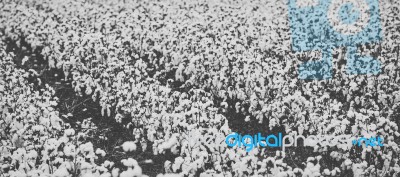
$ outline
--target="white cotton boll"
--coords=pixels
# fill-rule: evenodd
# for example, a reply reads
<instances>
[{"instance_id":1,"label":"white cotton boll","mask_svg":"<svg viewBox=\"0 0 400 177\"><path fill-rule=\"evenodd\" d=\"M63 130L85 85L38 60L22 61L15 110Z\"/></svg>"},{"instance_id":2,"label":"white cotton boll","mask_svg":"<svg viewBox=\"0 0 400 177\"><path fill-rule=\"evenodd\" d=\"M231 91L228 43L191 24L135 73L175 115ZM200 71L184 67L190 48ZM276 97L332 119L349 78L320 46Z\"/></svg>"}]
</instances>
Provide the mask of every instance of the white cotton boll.
<instances>
[{"instance_id":1,"label":"white cotton boll","mask_svg":"<svg viewBox=\"0 0 400 177\"><path fill-rule=\"evenodd\" d=\"M394 128L398 127L396 123L395 122L391 122L390 121L389 126Z\"/></svg>"},{"instance_id":2,"label":"white cotton boll","mask_svg":"<svg viewBox=\"0 0 400 177\"><path fill-rule=\"evenodd\" d=\"M350 159L346 159L344 163L346 166L350 166L352 163L352 161Z\"/></svg>"},{"instance_id":3,"label":"white cotton boll","mask_svg":"<svg viewBox=\"0 0 400 177\"><path fill-rule=\"evenodd\" d=\"M175 172L179 169L180 169L184 161L185 160L181 157L178 157L174 160L176 161L172 164L172 168L173 172Z\"/></svg>"},{"instance_id":4,"label":"white cotton boll","mask_svg":"<svg viewBox=\"0 0 400 177\"><path fill-rule=\"evenodd\" d=\"M356 125L352 125L354 126L351 126L352 133L355 134L356 134L358 130L358 126Z\"/></svg>"},{"instance_id":5,"label":"white cotton boll","mask_svg":"<svg viewBox=\"0 0 400 177\"><path fill-rule=\"evenodd\" d=\"M312 169L314 166L314 164L310 162L307 162L306 167L308 169Z\"/></svg>"},{"instance_id":6,"label":"white cotton boll","mask_svg":"<svg viewBox=\"0 0 400 177\"><path fill-rule=\"evenodd\" d=\"M183 177L183 175L181 174L176 174L168 173L166 174L158 174L157 177Z\"/></svg>"},{"instance_id":7,"label":"white cotton boll","mask_svg":"<svg viewBox=\"0 0 400 177\"><path fill-rule=\"evenodd\" d=\"M114 162L109 162L111 161L106 160L103 164L104 167L108 168L112 168L114 166Z\"/></svg>"},{"instance_id":8,"label":"white cotton boll","mask_svg":"<svg viewBox=\"0 0 400 177\"><path fill-rule=\"evenodd\" d=\"M134 167L138 166L138 164L136 160L131 158L127 158L129 159L124 159L120 161L122 162L124 166L129 167Z\"/></svg>"},{"instance_id":9,"label":"white cotton boll","mask_svg":"<svg viewBox=\"0 0 400 177\"><path fill-rule=\"evenodd\" d=\"M340 130L341 132L345 132L347 128L347 126L343 124L343 125L340 126Z\"/></svg>"},{"instance_id":10,"label":"white cotton boll","mask_svg":"<svg viewBox=\"0 0 400 177\"><path fill-rule=\"evenodd\" d=\"M303 170L298 168L295 168L293 171L295 174L300 173L300 174L303 173Z\"/></svg>"},{"instance_id":11,"label":"white cotton boll","mask_svg":"<svg viewBox=\"0 0 400 177\"><path fill-rule=\"evenodd\" d=\"M39 170L32 170L27 172L27 176L32 177L39 177L41 173L42 174L43 173Z\"/></svg>"},{"instance_id":12,"label":"white cotton boll","mask_svg":"<svg viewBox=\"0 0 400 177\"><path fill-rule=\"evenodd\" d=\"M285 172L280 172L275 176L280 177L287 177L287 173Z\"/></svg>"},{"instance_id":13,"label":"white cotton boll","mask_svg":"<svg viewBox=\"0 0 400 177\"><path fill-rule=\"evenodd\" d=\"M71 144L67 144L64 148L63 151L66 156L75 156L75 154L76 150L75 145Z\"/></svg>"},{"instance_id":14,"label":"white cotton boll","mask_svg":"<svg viewBox=\"0 0 400 177\"><path fill-rule=\"evenodd\" d=\"M85 89L85 94L88 95L89 95L93 92L91 88L92 87L87 87L86 91Z\"/></svg>"},{"instance_id":15,"label":"white cotton boll","mask_svg":"<svg viewBox=\"0 0 400 177\"><path fill-rule=\"evenodd\" d=\"M361 165L363 168L367 168L368 166L368 162L364 160L361 164Z\"/></svg>"},{"instance_id":16,"label":"white cotton boll","mask_svg":"<svg viewBox=\"0 0 400 177\"><path fill-rule=\"evenodd\" d=\"M119 173L120 169L119 171L119 168L114 168L111 173L112 177L118 177Z\"/></svg>"},{"instance_id":17,"label":"white cotton boll","mask_svg":"<svg viewBox=\"0 0 400 177\"><path fill-rule=\"evenodd\" d=\"M7 164L3 164L1 167L3 170L9 168L11 166Z\"/></svg>"},{"instance_id":18,"label":"white cotton boll","mask_svg":"<svg viewBox=\"0 0 400 177\"><path fill-rule=\"evenodd\" d=\"M67 136L71 136L75 135L75 130L73 129L69 129L65 130L64 134Z\"/></svg>"},{"instance_id":19,"label":"white cotton boll","mask_svg":"<svg viewBox=\"0 0 400 177\"><path fill-rule=\"evenodd\" d=\"M38 157L38 153L34 150L31 150L28 154L28 158L32 159L36 159Z\"/></svg>"},{"instance_id":20,"label":"white cotton boll","mask_svg":"<svg viewBox=\"0 0 400 177\"><path fill-rule=\"evenodd\" d=\"M161 149L157 149L159 148L153 145L153 155L158 155L160 151L163 151Z\"/></svg>"},{"instance_id":21,"label":"white cotton boll","mask_svg":"<svg viewBox=\"0 0 400 177\"><path fill-rule=\"evenodd\" d=\"M366 150L363 150L361 154L361 158L364 159L366 159Z\"/></svg>"},{"instance_id":22,"label":"white cotton boll","mask_svg":"<svg viewBox=\"0 0 400 177\"><path fill-rule=\"evenodd\" d=\"M282 159L278 159L280 160L276 160L275 163L277 165L282 165L283 162Z\"/></svg>"},{"instance_id":23,"label":"white cotton boll","mask_svg":"<svg viewBox=\"0 0 400 177\"><path fill-rule=\"evenodd\" d=\"M108 172L108 169L106 167L102 166L97 166L96 169L97 171L103 173Z\"/></svg>"},{"instance_id":24,"label":"white cotton boll","mask_svg":"<svg viewBox=\"0 0 400 177\"><path fill-rule=\"evenodd\" d=\"M67 169L68 171L72 171L74 167L73 163L69 161L67 161L63 162L60 166L60 168L63 167Z\"/></svg>"},{"instance_id":25,"label":"white cotton boll","mask_svg":"<svg viewBox=\"0 0 400 177\"><path fill-rule=\"evenodd\" d=\"M85 152L89 152L89 153L94 151L93 146L94 145L90 142L87 142L87 143L80 145L80 147L81 151Z\"/></svg>"},{"instance_id":26,"label":"white cotton boll","mask_svg":"<svg viewBox=\"0 0 400 177\"><path fill-rule=\"evenodd\" d=\"M395 133L394 131L395 136L398 137L400 136L400 133L396 131Z\"/></svg>"},{"instance_id":27,"label":"white cotton boll","mask_svg":"<svg viewBox=\"0 0 400 177\"><path fill-rule=\"evenodd\" d=\"M122 146L122 147L125 152L129 152L136 151L137 147L138 146L134 143L136 142L130 141L126 141L128 142L124 142Z\"/></svg>"},{"instance_id":28,"label":"white cotton boll","mask_svg":"<svg viewBox=\"0 0 400 177\"><path fill-rule=\"evenodd\" d=\"M22 60L21 66L22 65L26 64L24 63L26 62L30 59L29 58L28 56L25 56Z\"/></svg>"},{"instance_id":29,"label":"white cotton boll","mask_svg":"<svg viewBox=\"0 0 400 177\"><path fill-rule=\"evenodd\" d=\"M91 173L95 176L98 177L96 176L100 176L100 172L99 171L95 171L93 172L94 169L90 170L86 173ZM81 173L84 174L84 172ZM93 161L92 163L94 163Z\"/></svg>"},{"instance_id":30,"label":"white cotton boll","mask_svg":"<svg viewBox=\"0 0 400 177\"><path fill-rule=\"evenodd\" d=\"M161 144L159 148L164 150L169 149L173 148L171 147L177 144L178 142L177 136L179 135L175 134L168 140L168 141Z\"/></svg>"},{"instance_id":31,"label":"white cotton boll","mask_svg":"<svg viewBox=\"0 0 400 177\"><path fill-rule=\"evenodd\" d=\"M330 169L324 169L323 174L324 175L330 176L329 175L332 173L328 170Z\"/></svg>"},{"instance_id":32,"label":"white cotton boll","mask_svg":"<svg viewBox=\"0 0 400 177\"><path fill-rule=\"evenodd\" d=\"M174 155L178 155L179 154L179 150L178 146L175 145L171 147L171 151Z\"/></svg>"},{"instance_id":33,"label":"white cotton boll","mask_svg":"<svg viewBox=\"0 0 400 177\"><path fill-rule=\"evenodd\" d=\"M154 163L152 159L147 159L143 161L144 163L149 164L153 164Z\"/></svg>"},{"instance_id":34,"label":"white cotton boll","mask_svg":"<svg viewBox=\"0 0 400 177\"><path fill-rule=\"evenodd\" d=\"M9 172L10 174L10 176L15 177L26 177L27 175L28 174L21 172L23 171L13 171Z\"/></svg>"},{"instance_id":35,"label":"white cotton boll","mask_svg":"<svg viewBox=\"0 0 400 177\"><path fill-rule=\"evenodd\" d=\"M330 154L331 157L333 158L337 158L338 156L338 152L334 151L333 150Z\"/></svg>"},{"instance_id":36,"label":"white cotton boll","mask_svg":"<svg viewBox=\"0 0 400 177\"><path fill-rule=\"evenodd\" d=\"M136 134L135 137L136 140L140 138L141 134Z\"/></svg>"},{"instance_id":37,"label":"white cotton boll","mask_svg":"<svg viewBox=\"0 0 400 177\"><path fill-rule=\"evenodd\" d=\"M344 143L346 144L341 144L337 145L338 148L346 151L352 148L352 144L350 143Z\"/></svg>"},{"instance_id":38,"label":"white cotton boll","mask_svg":"<svg viewBox=\"0 0 400 177\"><path fill-rule=\"evenodd\" d=\"M133 170L131 169L126 170L128 171L123 171L120 175L120 177L134 177Z\"/></svg>"},{"instance_id":39,"label":"white cotton boll","mask_svg":"<svg viewBox=\"0 0 400 177\"><path fill-rule=\"evenodd\" d=\"M107 154L106 153L105 151L100 149L101 148L97 148L96 152L95 153L103 157Z\"/></svg>"},{"instance_id":40,"label":"white cotton boll","mask_svg":"<svg viewBox=\"0 0 400 177\"><path fill-rule=\"evenodd\" d=\"M56 164L58 163L62 164L60 163L64 162L63 158L57 157L56 157L54 161L52 162ZM63 155L58 155L61 156Z\"/></svg>"},{"instance_id":41,"label":"white cotton boll","mask_svg":"<svg viewBox=\"0 0 400 177\"><path fill-rule=\"evenodd\" d=\"M140 166L135 166L132 172L133 176L142 176L142 170Z\"/></svg>"},{"instance_id":42,"label":"white cotton boll","mask_svg":"<svg viewBox=\"0 0 400 177\"><path fill-rule=\"evenodd\" d=\"M164 163L164 168L165 172L170 173L168 172L172 172L171 171L172 162L168 160L167 159Z\"/></svg>"},{"instance_id":43,"label":"white cotton boll","mask_svg":"<svg viewBox=\"0 0 400 177\"><path fill-rule=\"evenodd\" d=\"M375 131L377 127L376 124L370 124L368 127L370 131Z\"/></svg>"},{"instance_id":44,"label":"white cotton boll","mask_svg":"<svg viewBox=\"0 0 400 177\"><path fill-rule=\"evenodd\" d=\"M148 146L146 141L141 141L141 144L140 142L142 149L142 150L144 153L147 149L147 145Z\"/></svg>"},{"instance_id":45,"label":"white cotton boll","mask_svg":"<svg viewBox=\"0 0 400 177\"><path fill-rule=\"evenodd\" d=\"M321 173L319 172L314 172L313 171L312 176L321 176Z\"/></svg>"},{"instance_id":46,"label":"white cotton boll","mask_svg":"<svg viewBox=\"0 0 400 177\"><path fill-rule=\"evenodd\" d=\"M92 165L86 162L82 162L80 167L82 171L84 171L92 169Z\"/></svg>"},{"instance_id":47,"label":"white cotton boll","mask_svg":"<svg viewBox=\"0 0 400 177\"><path fill-rule=\"evenodd\" d=\"M275 159L271 157L269 157L265 160L268 162L270 162L275 163Z\"/></svg>"},{"instance_id":48,"label":"white cotton boll","mask_svg":"<svg viewBox=\"0 0 400 177\"><path fill-rule=\"evenodd\" d=\"M287 171L286 174L287 172L287 177L289 177L296 176L293 171Z\"/></svg>"},{"instance_id":49,"label":"white cotton boll","mask_svg":"<svg viewBox=\"0 0 400 177\"><path fill-rule=\"evenodd\" d=\"M336 176L337 171L335 169L331 171L330 174L332 176Z\"/></svg>"},{"instance_id":50,"label":"white cotton boll","mask_svg":"<svg viewBox=\"0 0 400 177\"><path fill-rule=\"evenodd\" d=\"M98 177L112 177L111 173L107 172L102 174Z\"/></svg>"},{"instance_id":51,"label":"white cotton boll","mask_svg":"<svg viewBox=\"0 0 400 177\"><path fill-rule=\"evenodd\" d=\"M60 168L58 169L53 173L54 177L65 177L69 176L69 171L68 173L67 169L63 168Z\"/></svg>"},{"instance_id":52,"label":"white cotton boll","mask_svg":"<svg viewBox=\"0 0 400 177\"><path fill-rule=\"evenodd\" d=\"M246 116L245 118L245 122L249 122L250 120L250 116Z\"/></svg>"},{"instance_id":53,"label":"white cotton boll","mask_svg":"<svg viewBox=\"0 0 400 177\"><path fill-rule=\"evenodd\" d=\"M96 175L90 172L83 174L82 177L96 177Z\"/></svg>"}]
</instances>

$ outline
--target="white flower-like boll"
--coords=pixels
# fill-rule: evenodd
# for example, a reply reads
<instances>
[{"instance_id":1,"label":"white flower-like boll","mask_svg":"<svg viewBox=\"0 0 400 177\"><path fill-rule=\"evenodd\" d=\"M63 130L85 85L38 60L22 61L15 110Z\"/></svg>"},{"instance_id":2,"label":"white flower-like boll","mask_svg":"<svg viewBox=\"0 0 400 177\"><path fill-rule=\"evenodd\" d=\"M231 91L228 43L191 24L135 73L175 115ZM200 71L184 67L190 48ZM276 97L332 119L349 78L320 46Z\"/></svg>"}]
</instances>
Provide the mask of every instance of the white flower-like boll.
<instances>
[{"instance_id":1,"label":"white flower-like boll","mask_svg":"<svg viewBox=\"0 0 400 177\"><path fill-rule=\"evenodd\" d=\"M122 145L122 147L125 152L129 152L136 151L137 147L138 146L134 143L136 142L130 141L126 141L128 142L124 142Z\"/></svg>"},{"instance_id":2,"label":"white flower-like boll","mask_svg":"<svg viewBox=\"0 0 400 177\"><path fill-rule=\"evenodd\" d=\"M101 148L97 148L95 153L103 157L107 154L106 153L105 151L100 149Z\"/></svg>"},{"instance_id":3,"label":"white flower-like boll","mask_svg":"<svg viewBox=\"0 0 400 177\"><path fill-rule=\"evenodd\" d=\"M126 159L121 160L121 162L122 162L124 166L129 167L134 167L138 166L138 162L134 159L130 158Z\"/></svg>"},{"instance_id":4,"label":"white flower-like boll","mask_svg":"<svg viewBox=\"0 0 400 177\"><path fill-rule=\"evenodd\" d=\"M66 129L68 130L64 130L66 131L64 132L66 136L71 136L75 135L75 130L73 129Z\"/></svg>"},{"instance_id":5,"label":"white flower-like boll","mask_svg":"<svg viewBox=\"0 0 400 177\"><path fill-rule=\"evenodd\" d=\"M69 173L66 168L60 168L56 170L53 174L54 177L65 177L69 176Z\"/></svg>"}]
</instances>

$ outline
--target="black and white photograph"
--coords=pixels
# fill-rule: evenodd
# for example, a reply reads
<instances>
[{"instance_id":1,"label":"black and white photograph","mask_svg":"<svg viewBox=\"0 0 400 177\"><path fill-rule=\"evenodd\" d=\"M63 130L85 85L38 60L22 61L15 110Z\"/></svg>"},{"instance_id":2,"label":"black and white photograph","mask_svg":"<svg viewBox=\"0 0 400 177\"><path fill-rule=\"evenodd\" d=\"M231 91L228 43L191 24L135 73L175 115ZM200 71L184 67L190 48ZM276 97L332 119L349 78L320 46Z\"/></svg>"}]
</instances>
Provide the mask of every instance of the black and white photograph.
<instances>
[{"instance_id":1,"label":"black and white photograph","mask_svg":"<svg viewBox=\"0 0 400 177\"><path fill-rule=\"evenodd\" d=\"M0 0L0 177L400 177L400 1L396 0Z\"/></svg>"}]
</instances>

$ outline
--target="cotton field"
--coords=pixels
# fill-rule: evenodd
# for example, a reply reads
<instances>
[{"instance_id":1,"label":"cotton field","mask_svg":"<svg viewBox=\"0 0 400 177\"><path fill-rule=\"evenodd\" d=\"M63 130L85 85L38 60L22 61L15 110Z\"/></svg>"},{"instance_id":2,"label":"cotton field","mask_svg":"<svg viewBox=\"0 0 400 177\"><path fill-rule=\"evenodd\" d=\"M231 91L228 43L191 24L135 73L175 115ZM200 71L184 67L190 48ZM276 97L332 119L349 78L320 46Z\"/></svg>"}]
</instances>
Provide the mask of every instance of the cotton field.
<instances>
[{"instance_id":1,"label":"cotton field","mask_svg":"<svg viewBox=\"0 0 400 177\"><path fill-rule=\"evenodd\" d=\"M360 54L375 57L380 63L380 72L372 74L349 74L345 55L352 49L342 45L332 50L332 77L328 79L303 79L298 67L305 61L315 61L324 56L324 51L317 50L301 52L293 51L293 36L299 31L291 30L288 0L202 0L198 1L168 0L131 1L122 0L2 0L0 7L0 177L50 176L59 177L144 177L148 176L165 177L221 177L225 176L250 177L315 177L320 176L393 177L400 176L400 130L400 2L393 0L378 1L382 41L356 45L354 50ZM307 140L296 146L284 148L256 147L249 151L239 146L228 147L228 136L236 132L243 134L281 134L285 136L321 136L382 137L382 146L352 145L317 143L310 148ZM297 1L299 7L315 6L323 0ZM323 20L326 16L316 16L309 21ZM325 66L316 73L330 72ZM318 45L309 40L303 45Z\"/></svg>"}]
</instances>

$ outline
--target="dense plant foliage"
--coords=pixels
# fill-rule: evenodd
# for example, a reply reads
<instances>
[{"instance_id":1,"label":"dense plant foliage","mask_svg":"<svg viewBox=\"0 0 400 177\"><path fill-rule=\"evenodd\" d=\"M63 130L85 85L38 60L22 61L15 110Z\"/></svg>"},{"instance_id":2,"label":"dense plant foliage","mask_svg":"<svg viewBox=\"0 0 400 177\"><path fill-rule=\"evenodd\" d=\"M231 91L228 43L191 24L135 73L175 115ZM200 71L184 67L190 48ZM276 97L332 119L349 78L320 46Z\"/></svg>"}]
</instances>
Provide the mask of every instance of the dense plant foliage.
<instances>
[{"instance_id":1,"label":"dense plant foliage","mask_svg":"<svg viewBox=\"0 0 400 177\"><path fill-rule=\"evenodd\" d=\"M32 56L17 56L7 51L5 43L1 43L0 79L1 107L0 132L1 140L0 155L1 175L12 176L142 176L142 169L130 152L139 151L151 151L154 155L173 154L176 158L164 161L164 176L389 176L399 175L399 152L398 107L400 100L398 60L399 54L399 5L397 1L386 1L381 3L384 40L381 44L370 44L358 48L363 52L377 56L384 65L379 76L350 76L346 74L343 59L343 49L337 49L334 58L334 79L322 81L298 80L296 67L298 63L306 58L317 58L318 52L299 54L290 52L290 34L285 1L174 1L151 1L141 2L78 0L44 0L32 1L6 0L0 3L2 10L0 28L4 41L11 41L23 51L29 51L45 62L39 71L32 69L19 69L14 62L21 66L30 66L35 63ZM41 72L52 73L57 82L70 83L77 95L91 97L93 101L100 104L102 116L114 119L132 133L132 140L119 144L127 157L122 160L123 168L114 167L114 162L102 159L107 152L92 145L87 130L92 126L91 119L86 119L78 130L63 120L55 107L59 102L54 89L39 77ZM285 134L324 135L383 136L385 141L383 147L358 147L318 145L312 149L307 148L291 149L285 152L270 148L262 148L247 152L242 148L226 148L225 137L234 131L250 133L259 132L281 132Z\"/></svg>"}]
</instances>

